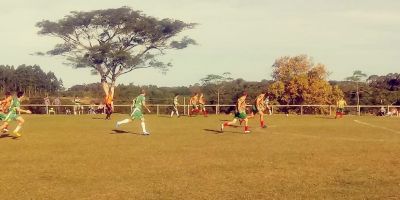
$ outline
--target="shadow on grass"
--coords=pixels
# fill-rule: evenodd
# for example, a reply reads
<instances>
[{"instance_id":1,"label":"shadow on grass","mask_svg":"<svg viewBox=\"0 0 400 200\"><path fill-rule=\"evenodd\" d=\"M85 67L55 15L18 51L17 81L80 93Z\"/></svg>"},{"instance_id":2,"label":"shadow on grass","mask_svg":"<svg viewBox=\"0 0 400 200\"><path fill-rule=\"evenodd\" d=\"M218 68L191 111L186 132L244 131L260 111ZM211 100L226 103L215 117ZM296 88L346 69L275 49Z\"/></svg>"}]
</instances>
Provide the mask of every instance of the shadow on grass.
<instances>
[{"instance_id":1,"label":"shadow on grass","mask_svg":"<svg viewBox=\"0 0 400 200\"><path fill-rule=\"evenodd\" d=\"M316 118L325 119L330 119L328 120L336 119L334 117L330 116L316 116Z\"/></svg>"},{"instance_id":2,"label":"shadow on grass","mask_svg":"<svg viewBox=\"0 0 400 200\"><path fill-rule=\"evenodd\" d=\"M202 129L205 131L210 132L215 134L230 133L237 133L242 134L242 132L235 131L231 131L223 129L225 130L222 132L220 130L212 129Z\"/></svg>"},{"instance_id":3,"label":"shadow on grass","mask_svg":"<svg viewBox=\"0 0 400 200\"><path fill-rule=\"evenodd\" d=\"M115 129L111 131L113 131L113 132L109 134L127 134L132 132L121 130ZM134 132L133 134L135 134Z\"/></svg>"},{"instance_id":4,"label":"shadow on grass","mask_svg":"<svg viewBox=\"0 0 400 200\"><path fill-rule=\"evenodd\" d=\"M8 134L2 134L1 136L0 134L0 139L4 139L8 138L13 139L17 139L19 138Z\"/></svg>"}]
</instances>

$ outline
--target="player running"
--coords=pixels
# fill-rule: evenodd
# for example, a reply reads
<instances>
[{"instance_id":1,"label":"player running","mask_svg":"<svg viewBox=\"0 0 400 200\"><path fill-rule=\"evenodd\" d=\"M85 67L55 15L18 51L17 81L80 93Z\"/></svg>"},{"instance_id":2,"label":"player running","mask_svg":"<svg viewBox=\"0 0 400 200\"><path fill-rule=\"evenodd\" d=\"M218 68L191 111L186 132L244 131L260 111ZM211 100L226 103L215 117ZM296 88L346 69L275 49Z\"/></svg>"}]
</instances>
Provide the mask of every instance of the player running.
<instances>
[{"instance_id":1,"label":"player running","mask_svg":"<svg viewBox=\"0 0 400 200\"><path fill-rule=\"evenodd\" d=\"M200 93L198 99L199 107L201 112L203 113L204 117L207 117L207 111L205 107L205 101L204 94L202 93Z\"/></svg>"},{"instance_id":2,"label":"player running","mask_svg":"<svg viewBox=\"0 0 400 200\"><path fill-rule=\"evenodd\" d=\"M243 120L245 123L244 133L250 133L248 125L248 120L246 112L246 108L247 104L246 103L247 93L245 92L243 92L242 96L238 98L236 105L236 110L234 119L230 122L226 122L221 125L221 132L223 132L223 131L226 126L230 126L236 123L238 119L241 120Z\"/></svg>"},{"instance_id":3,"label":"player running","mask_svg":"<svg viewBox=\"0 0 400 200\"><path fill-rule=\"evenodd\" d=\"M267 127L264 123L264 112L266 108L265 101L264 102L265 94L266 93L259 94L256 98L252 107L252 111L251 116L254 117L254 115L258 113L260 116L259 121L260 119L260 126L261 128L265 128Z\"/></svg>"},{"instance_id":4,"label":"player running","mask_svg":"<svg viewBox=\"0 0 400 200\"><path fill-rule=\"evenodd\" d=\"M22 127L25 121L24 120L18 113L26 113L31 114L31 111L29 110L24 110L20 108L20 106L21 102L24 97L24 93L21 91L17 93L17 97L12 100L11 105L9 109L9 111L6 116L3 124L0 128L0 130L4 130L3 129L8 126L9 122L13 121L17 121L19 123L13 132L13 133L15 137L20 137L21 135L19 132L19 131Z\"/></svg>"},{"instance_id":5,"label":"player running","mask_svg":"<svg viewBox=\"0 0 400 200\"><path fill-rule=\"evenodd\" d=\"M175 112L177 116L180 117L178 109L179 104L178 100L179 94L175 94L175 96L173 100L173 111L172 109L170 117L173 117L173 115Z\"/></svg>"},{"instance_id":6,"label":"player running","mask_svg":"<svg viewBox=\"0 0 400 200\"><path fill-rule=\"evenodd\" d=\"M149 113L151 113L151 112L148 108L145 103L145 96L146 94L144 90L142 90L141 94L138 96L137 96L133 102L133 110L131 114L130 113L130 118L125 119L117 122L116 125L116 127L118 127L123 124L125 124L131 122L135 119L140 119L141 121L141 125L143 133L143 135L150 135L150 133L146 131L145 124L145 119L143 114L142 107L146 108Z\"/></svg>"},{"instance_id":7,"label":"player running","mask_svg":"<svg viewBox=\"0 0 400 200\"><path fill-rule=\"evenodd\" d=\"M199 111L197 103L198 105L198 95L196 92L190 99L189 101L189 105L191 105L191 110L189 112L189 116L191 116L195 113L198 113Z\"/></svg>"},{"instance_id":8,"label":"player running","mask_svg":"<svg viewBox=\"0 0 400 200\"><path fill-rule=\"evenodd\" d=\"M6 117L6 113L10 112L9 111L9 108L11 104L12 100L12 97L11 92L7 92L5 93L5 97L4 99L0 101L0 121L3 121ZM2 133L4 133L8 132L8 126L6 126L2 131Z\"/></svg>"},{"instance_id":9,"label":"player running","mask_svg":"<svg viewBox=\"0 0 400 200\"><path fill-rule=\"evenodd\" d=\"M343 98L339 98L341 99L337 102L337 109L335 119L337 119L339 114L340 118L342 118L344 113L344 109L346 105L347 107L347 103Z\"/></svg>"}]
</instances>

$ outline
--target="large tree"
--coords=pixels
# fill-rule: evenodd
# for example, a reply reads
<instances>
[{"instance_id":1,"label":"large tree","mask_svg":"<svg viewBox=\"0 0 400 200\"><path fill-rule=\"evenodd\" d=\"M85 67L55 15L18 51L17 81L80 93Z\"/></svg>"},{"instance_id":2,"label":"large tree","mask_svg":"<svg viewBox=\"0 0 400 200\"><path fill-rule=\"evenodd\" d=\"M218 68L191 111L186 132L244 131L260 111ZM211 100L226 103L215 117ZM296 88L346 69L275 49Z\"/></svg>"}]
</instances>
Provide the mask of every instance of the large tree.
<instances>
[{"instance_id":1,"label":"large tree","mask_svg":"<svg viewBox=\"0 0 400 200\"><path fill-rule=\"evenodd\" d=\"M101 76L101 81L105 93L113 95L115 85L117 78L136 69L145 68L156 68L166 72L172 63L164 63L157 58L164 54L167 49L182 49L191 44L197 44L194 40L186 36L178 40L174 40L183 30L193 28L196 24L166 18L161 20L144 14L128 7L123 7L115 9L96 10L87 12L79 12L75 11L61 19L57 21L44 20L36 24L41 29L37 34L52 36L63 39L61 43L54 45L56 46L45 54L51 55L58 55L65 56L71 65L76 68L90 68L93 74L97 74ZM37 53L43 56L44 53Z\"/></svg>"},{"instance_id":2,"label":"large tree","mask_svg":"<svg viewBox=\"0 0 400 200\"><path fill-rule=\"evenodd\" d=\"M344 94L337 86L331 86L327 80L329 74L324 65L320 63L316 64L306 54L292 57L287 56L277 59L273 65L273 72L272 76L275 81L269 87L269 92L274 99L276 101L284 105L291 105L330 104L334 104L337 99Z\"/></svg>"}]
</instances>

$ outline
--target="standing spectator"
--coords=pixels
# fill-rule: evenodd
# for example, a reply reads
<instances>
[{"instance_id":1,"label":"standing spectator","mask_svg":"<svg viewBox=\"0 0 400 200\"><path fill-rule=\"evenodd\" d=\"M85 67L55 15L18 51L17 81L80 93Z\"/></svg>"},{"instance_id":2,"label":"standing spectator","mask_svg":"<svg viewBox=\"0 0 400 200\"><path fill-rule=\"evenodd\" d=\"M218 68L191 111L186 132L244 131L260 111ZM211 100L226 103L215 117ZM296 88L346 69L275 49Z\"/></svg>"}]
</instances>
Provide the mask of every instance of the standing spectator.
<instances>
[{"instance_id":1,"label":"standing spectator","mask_svg":"<svg viewBox=\"0 0 400 200\"><path fill-rule=\"evenodd\" d=\"M60 97L56 97L53 102L53 106L54 105L57 107L55 109L58 114L60 110L60 108L61 102L59 98Z\"/></svg>"},{"instance_id":2,"label":"standing spectator","mask_svg":"<svg viewBox=\"0 0 400 200\"><path fill-rule=\"evenodd\" d=\"M46 114L49 114L49 110L50 100L47 94L45 98L44 97L44 101L46 112Z\"/></svg>"},{"instance_id":3,"label":"standing spectator","mask_svg":"<svg viewBox=\"0 0 400 200\"><path fill-rule=\"evenodd\" d=\"M380 109L380 110L378 114L380 116L385 116L386 115L386 111L385 107L382 106Z\"/></svg>"},{"instance_id":4,"label":"standing spectator","mask_svg":"<svg viewBox=\"0 0 400 200\"><path fill-rule=\"evenodd\" d=\"M75 103L74 108L74 115L81 114L81 106L79 97L75 96L74 99L74 105Z\"/></svg>"}]
</instances>

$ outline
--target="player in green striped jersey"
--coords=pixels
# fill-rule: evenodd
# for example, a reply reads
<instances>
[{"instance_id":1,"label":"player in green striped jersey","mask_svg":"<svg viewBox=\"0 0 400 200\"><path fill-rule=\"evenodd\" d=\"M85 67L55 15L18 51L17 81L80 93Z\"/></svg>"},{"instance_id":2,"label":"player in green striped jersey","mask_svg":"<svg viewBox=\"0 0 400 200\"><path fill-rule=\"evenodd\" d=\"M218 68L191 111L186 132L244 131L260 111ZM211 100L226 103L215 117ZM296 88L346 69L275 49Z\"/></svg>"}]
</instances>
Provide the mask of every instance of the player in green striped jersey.
<instances>
[{"instance_id":1,"label":"player in green striped jersey","mask_svg":"<svg viewBox=\"0 0 400 200\"><path fill-rule=\"evenodd\" d=\"M125 124L131 122L135 119L140 119L141 121L141 125L143 133L143 135L149 135L150 133L146 131L145 124L145 119L143 113L142 107L146 108L149 113L151 112L148 108L145 103L145 96L146 94L144 90L142 90L141 94L135 98L134 102L133 103L133 110L131 114L130 113L130 118L125 119L117 122L116 125L116 127L121 126L119 125Z\"/></svg>"},{"instance_id":2,"label":"player in green striped jersey","mask_svg":"<svg viewBox=\"0 0 400 200\"><path fill-rule=\"evenodd\" d=\"M13 132L16 138L21 136L19 132L19 131L22 127L25 121L19 114L20 113L26 113L30 114L32 112L29 110L24 110L20 108L20 106L21 102L24 97L24 93L21 91L17 93L17 97L12 100L11 105L9 109L9 111L6 116L3 124L0 128L0 130L2 130L6 127L8 126L9 122L13 121L17 121L19 123Z\"/></svg>"}]
</instances>

